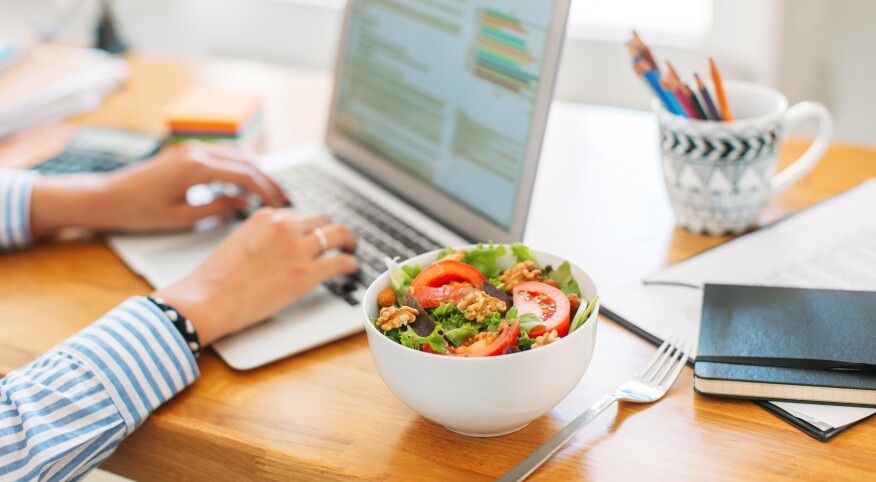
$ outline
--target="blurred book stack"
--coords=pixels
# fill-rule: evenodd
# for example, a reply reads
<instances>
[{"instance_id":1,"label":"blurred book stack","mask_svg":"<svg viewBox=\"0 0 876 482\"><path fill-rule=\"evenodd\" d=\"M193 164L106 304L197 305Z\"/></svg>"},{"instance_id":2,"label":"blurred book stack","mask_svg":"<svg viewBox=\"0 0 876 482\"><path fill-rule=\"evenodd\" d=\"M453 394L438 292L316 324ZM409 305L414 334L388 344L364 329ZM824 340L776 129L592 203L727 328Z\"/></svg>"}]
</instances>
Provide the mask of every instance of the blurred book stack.
<instances>
[{"instance_id":1,"label":"blurred book stack","mask_svg":"<svg viewBox=\"0 0 876 482\"><path fill-rule=\"evenodd\" d=\"M171 139L175 141L190 140L242 142L254 147L258 144L261 137L262 100L260 94L203 86L196 86L182 93L167 106L165 113L165 119L170 131Z\"/></svg>"},{"instance_id":2,"label":"blurred book stack","mask_svg":"<svg viewBox=\"0 0 876 482\"><path fill-rule=\"evenodd\" d=\"M0 138L42 122L61 119L93 110L99 106L107 94L120 86L127 76L127 68L123 60L98 51L76 47L36 43L25 37L15 38L0 38Z\"/></svg>"}]
</instances>

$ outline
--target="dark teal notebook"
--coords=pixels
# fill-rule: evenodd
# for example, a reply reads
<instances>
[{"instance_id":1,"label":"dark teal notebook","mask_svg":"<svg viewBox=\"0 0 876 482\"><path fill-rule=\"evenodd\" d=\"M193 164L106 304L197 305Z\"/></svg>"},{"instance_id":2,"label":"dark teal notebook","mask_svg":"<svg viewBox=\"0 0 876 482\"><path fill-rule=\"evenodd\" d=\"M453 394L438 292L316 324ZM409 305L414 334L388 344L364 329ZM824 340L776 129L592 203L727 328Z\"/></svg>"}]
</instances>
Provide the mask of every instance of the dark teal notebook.
<instances>
[{"instance_id":1,"label":"dark teal notebook","mask_svg":"<svg viewBox=\"0 0 876 482\"><path fill-rule=\"evenodd\" d=\"M876 292L869 292L721 285L706 285L704 294L700 336L695 371L695 388L699 393L755 399L801 401L850 405L876 406Z\"/></svg>"}]
</instances>

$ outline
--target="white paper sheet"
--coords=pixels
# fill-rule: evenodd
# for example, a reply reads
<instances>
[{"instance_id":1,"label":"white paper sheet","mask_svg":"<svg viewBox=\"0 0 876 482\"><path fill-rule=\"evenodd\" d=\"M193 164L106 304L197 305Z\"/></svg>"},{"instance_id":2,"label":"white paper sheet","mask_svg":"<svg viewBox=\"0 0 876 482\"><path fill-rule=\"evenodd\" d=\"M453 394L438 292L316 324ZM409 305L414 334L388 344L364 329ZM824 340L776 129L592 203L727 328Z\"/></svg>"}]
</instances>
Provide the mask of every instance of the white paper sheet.
<instances>
[{"instance_id":1,"label":"white paper sheet","mask_svg":"<svg viewBox=\"0 0 876 482\"><path fill-rule=\"evenodd\" d=\"M830 428L836 428L844 426L870 416L876 413L876 409L861 407L839 407L843 410L836 410L835 406L828 405L810 404L794 402L777 402L772 403L781 408L796 416L803 415L810 417L825 424Z\"/></svg>"},{"instance_id":2,"label":"white paper sheet","mask_svg":"<svg viewBox=\"0 0 876 482\"><path fill-rule=\"evenodd\" d=\"M698 341L703 284L716 283L876 291L876 178L787 219L727 243L640 280L605 294L602 298L602 306L648 333L661 339L679 335L693 343ZM848 407L795 403L792 411L836 427L857 421L873 413L868 409Z\"/></svg>"}]
</instances>

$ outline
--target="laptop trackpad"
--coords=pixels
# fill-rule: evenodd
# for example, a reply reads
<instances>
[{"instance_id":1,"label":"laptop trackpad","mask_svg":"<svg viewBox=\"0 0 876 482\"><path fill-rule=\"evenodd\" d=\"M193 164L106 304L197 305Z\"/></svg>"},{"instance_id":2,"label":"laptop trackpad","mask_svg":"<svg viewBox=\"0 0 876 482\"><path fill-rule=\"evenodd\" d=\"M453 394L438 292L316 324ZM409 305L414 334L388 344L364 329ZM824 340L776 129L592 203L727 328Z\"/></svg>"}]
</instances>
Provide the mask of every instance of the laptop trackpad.
<instances>
[{"instance_id":1,"label":"laptop trackpad","mask_svg":"<svg viewBox=\"0 0 876 482\"><path fill-rule=\"evenodd\" d=\"M191 232L145 236L116 236L110 241L115 249L132 268L158 289L166 287L193 272L212 252L231 231L237 227L236 223L214 225L206 229Z\"/></svg>"},{"instance_id":2,"label":"laptop trackpad","mask_svg":"<svg viewBox=\"0 0 876 482\"><path fill-rule=\"evenodd\" d=\"M285 308L268 320L213 344L214 348L229 365L240 370L250 369L281 358L313 348L360 331L364 328L361 318L363 314L359 305L353 306L329 291L322 284L311 292ZM125 253L125 260L156 288L165 287L194 271L236 226L235 224L221 224L199 231L179 234L130 237L116 237L113 243Z\"/></svg>"},{"instance_id":3,"label":"laptop trackpad","mask_svg":"<svg viewBox=\"0 0 876 482\"><path fill-rule=\"evenodd\" d=\"M268 320L241 332L214 343L213 347L228 364L237 370L247 370L281 358L313 348L363 330L362 311L359 305L353 306L339 298L323 286L320 285L311 292L285 308Z\"/></svg>"}]
</instances>

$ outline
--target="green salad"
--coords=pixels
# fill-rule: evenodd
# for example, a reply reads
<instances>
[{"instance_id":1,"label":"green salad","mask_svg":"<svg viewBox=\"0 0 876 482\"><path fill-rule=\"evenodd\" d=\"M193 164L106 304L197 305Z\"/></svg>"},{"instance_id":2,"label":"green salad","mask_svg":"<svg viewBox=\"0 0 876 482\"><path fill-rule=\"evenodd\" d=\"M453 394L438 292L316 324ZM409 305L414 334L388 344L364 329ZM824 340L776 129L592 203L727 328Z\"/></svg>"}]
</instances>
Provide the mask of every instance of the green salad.
<instances>
[{"instance_id":1,"label":"green salad","mask_svg":"<svg viewBox=\"0 0 876 482\"><path fill-rule=\"evenodd\" d=\"M558 266L540 266L525 245L514 244L509 247L490 243L467 250L449 248L441 252L434 263L424 267L397 264L394 260L387 260L391 285L378 295L379 316L371 321L387 337L409 348L442 355L478 357L502 355L535 349L557 341L579 328L587 320L598 299L582 300L580 289L572 274L569 262L565 261ZM515 259L509 268L503 270L499 259L509 255Z\"/></svg>"}]
</instances>

